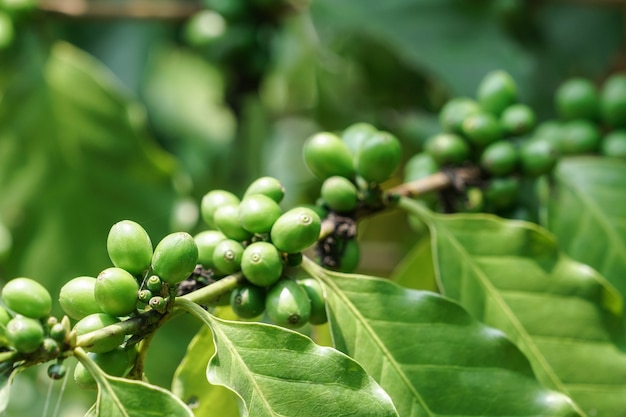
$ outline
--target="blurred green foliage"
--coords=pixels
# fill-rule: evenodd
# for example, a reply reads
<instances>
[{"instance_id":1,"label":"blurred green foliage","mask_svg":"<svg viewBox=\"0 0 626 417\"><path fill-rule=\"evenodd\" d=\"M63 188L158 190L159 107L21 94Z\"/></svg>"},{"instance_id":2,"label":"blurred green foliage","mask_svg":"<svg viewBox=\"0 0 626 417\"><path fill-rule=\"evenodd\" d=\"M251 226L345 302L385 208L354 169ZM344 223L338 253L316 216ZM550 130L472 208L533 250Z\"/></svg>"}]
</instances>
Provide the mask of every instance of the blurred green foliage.
<instances>
[{"instance_id":1,"label":"blurred green foliage","mask_svg":"<svg viewBox=\"0 0 626 417\"><path fill-rule=\"evenodd\" d=\"M621 8L589 3L507 0L358 0L297 2L276 0L234 1L205 0L202 4L169 0L166 4L209 9L221 14L226 25L206 38L194 38L187 24L191 15L174 19L140 19L124 17L125 6L138 0L122 0L108 5L120 4L119 13L105 17L86 14L73 17L40 9L12 16L15 33L14 43L0 50L0 225L10 233L12 245L7 256L0 256L0 281L26 275L45 283L54 295L65 281L79 275L96 275L110 264L106 252L106 236L112 223L127 218L143 224L155 243L172 230L183 228L193 233L203 229L194 210L202 195L212 188L224 188L240 194L248 183L260 175L275 175L287 185L286 204L312 202L319 184L303 165L300 152L303 141L316 130L339 130L356 121L366 121L399 135L409 157L437 128L436 111L453 95L474 95L479 80L491 69L504 69L513 75L520 88L522 101L535 107L541 121L554 115L552 97L559 82L576 74L599 82L624 64L624 17ZM388 275L413 237L408 235L405 217L390 215L366 223L360 233L368 261L361 268ZM169 386L173 372L198 326L193 320L182 320L178 326L166 326L153 342L159 345L148 359L148 376L157 384ZM40 393L30 402L15 402L13 414L44 407L34 399L46 397ZM0 247L6 253L7 233L2 233Z\"/></svg>"}]
</instances>

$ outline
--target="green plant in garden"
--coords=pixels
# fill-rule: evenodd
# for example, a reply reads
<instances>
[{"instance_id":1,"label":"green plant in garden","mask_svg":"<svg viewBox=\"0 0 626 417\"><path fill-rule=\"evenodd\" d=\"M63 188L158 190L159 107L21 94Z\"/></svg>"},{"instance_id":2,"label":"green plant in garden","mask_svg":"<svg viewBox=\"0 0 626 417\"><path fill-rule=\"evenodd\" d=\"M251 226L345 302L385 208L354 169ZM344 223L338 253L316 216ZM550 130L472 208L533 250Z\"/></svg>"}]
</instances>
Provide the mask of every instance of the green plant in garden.
<instances>
[{"instance_id":1,"label":"green plant in garden","mask_svg":"<svg viewBox=\"0 0 626 417\"><path fill-rule=\"evenodd\" d=\"M479 114L488 115L498 134L442 133L432 138L425 151L410 157L404 168L409 181L392 187L385 184L402 165L400 141L392 134L361 123L349 126L339 134L326 132L313 135L304 144L303 161L322 182L316 205L285 208L279 206L286 191L278 179L267 176L251 183L240 198L227 190L208 191L200 203L207 229L194 237L182 231L166 235L153 249L150 237L140 224L126 219L111 226L106 245L112 264L94 277L82 276L67 281L57 298L67 316L51 317L52 297L42 285L28 278L14 278L3 286L1 367L5 407L14 374L24 368L51 362L47 372L53 380L66 378L65 362L72 356L79 360L72 377L81 388L98 390L98 399L88 415L106 416L157 413L175 416L193 415L198 403L224 416L238 407L243 415L404 416L420 414L504 416L515 415L568 416L619 415L626 399L618 390L602 390L608 384L624 384L624 353L618 341L624 336L622 295L594 269L567 256L557 243L569 236L559 225L571 191L569 171L587 172L595 187L614 186L613 178L626 181L626 162L599 156L556 159L551 142L544 139L517 139L517 129L503 128L483 102L504 115L514 103L514 81L497 71L498 82L484 81L470 115L465 110L471 99L452 99L442 112L442 129L452 129L450 107L462 101L465 127ZM358 262L357 230L360 219L397 207L429 227L430 239L423 241L432 257L439 290L447 296L410 288L423 271L411 267L400 277L408 286L386 279L335 272L355 270ZM189 386L171 392L146 381L143 362L155 332L184 312L197 317L209 330L199 332L177 374L181 378L195 367L206 367L207 386L198 392ZM513 221L487 214L483 210L515 208L521 203L519 181L532 181L531 195L548 209L548 224L556 236L536 223ZM470 151L448 159L442 140L451 136ZM328 323L333 347L318 347L316 330ZM460 213L439 214L431 209L433 193L440 196L443 207ZM460 201L474 199L476 190L480 194L472 214ZM454 393L455 402L439 394L444 390ZM611 280L619 268L613 257ZM557 198L543 195L546 186ZM201 345L210 355L197 353ZM224 320L228 308L234 315Z\"/></svg>"},{"instance_id":2,"label":"green plant in garden","mask_svg":"<svg viewBox=\"0 0 626 417\"><path fill-rule=\"evenodd\" d=\"M127 166L129 179L101 189L88 200L100 204L110 198L117 206L118 187L136 194L136 205L150 213L140 222L136 211L110 223L99 233L99 249L110 262L95 270L74 270L57 292L35 280L17 275L0 286L0 415L19 397L16 375L27 369L44 369L53 387L75 384L96 401L86 415L91 416L622 416L626 410L626 358L623 296L626 295L626 74L614 73L602 79L568 78L551 95L556 119L544 120L513 74L500 70L488 72L472 91L443 99L436 85L426 83L438 112L424 142L415 140L404 124L403 92L390 87L393 111L365 113L359 119L348 108L364 99L345 94L344 61L311 47L316 66L330 65L331 78L314 73L311 79L320 86L320 126L285 125L289 144L298 152L281 153L279 146L271 149L272 164L293 163L283 180L261 169L245 184L245 159L259 151L243 124L228 163L212 165L204 157L179 145L188 164L173 178L177 197L157 193L171 160L147 146L136 161L125 141L122 153L106 155L115 165L84 164L94 178L108 177ZM309 79L311 63L298 68L298 57L308 52L275 29L284 18L299 36L308 40L312 29L289 14L304 6L298 2L205 0L203 8L189 2L196 14L177 28L184 41L229 76L229 88L266 93L276 88L272 110L285 104L288 111L317 95L283 84L279 75L260 88L270 46L295 54L284 58L294 78ZM55 106L40 111L54 114L71 111L77 103L107 100L106 113L86 113L68 125L42 125L42 132L61 132L72 152L80 137L92 137L98 152L109 152L116 137L142 137L142 112L102 88L104 76L78 99L62 92L97 71L76 58L76 51L67 45L51 50L43 76L47 97ZM375 220L397 214L413 245L389 276L377 277L362 266L372 254L362 235L377 228ZM391 44L408 28L419 31L408 3L395 15L392 31L378 25L394 6L347 0L341 7L322 1L316 12L321 21L335 13L354 12L351 24L389 33ZM95 221L77 214L66 228L53 221L79 203L72 200L56 211L44 203L61 190L72 190L79 167L27 211L6 210L12 228L18 220L29 225L31 213L45 205L45 230L60 231L77 241L75 233ZM36 6L31 0L0 0L0 63L5 51L14 51L33 39L13 30L26 22ZM168 353L157 357L160 366L177 361L171 386L156 383L147 365L151 354L165 352L166 338L187 345L175 336L176 326L190 316L200 327L180 362ZM183 219L194 213L202 220L196 227L162 228L159 233L147 233L164 219L150 210L168 200L187 196ZM13 137L1 124L13 117L21 130L34 125L12 111L21 96L3 88L4 68L0 68L0 161L13 149L1 146ZM503 27L520 29L515 18L531 10L524 2L501 1L469 6L477 17L487 6ZM250 98L228 102L240 120L263 132L267 108ZM210 117L201 110L173 128L181 142L207 138L194 130ZM220 89L194 84L184 90L184 76L169 83L150 80L152 94L174 86L188 93L197 87L204 104ZM170 81L168 70L181 62L192 62L199 75L208 68L183 53L157 58L161 81ZM193 193L200 171L233 177L232 186ZM13 246L25 245L19 236L0 223L0 274ZM122 132L102 133L102 138L85 129L85 120L115 121ZM382 50L366 44L363 69L377 75L388 59L370 59ZM475 29L478 40L486 23L457 14L455 22ZM44 178L48 172L43 158L24 159ZM445 56L426 62L435 74L438 66L452 67ZM169 101L154 125L180 109ZM306 184L295 174L302 167L313 177ZM81 267L89 249L71 255ZM482 46L491 52L508 43L488 42ZM429 5L442 14L450 5ZM367 19L371 7L382 20ZM206 123L221 130L227 123Z\"/></svg>"}]
</instances>

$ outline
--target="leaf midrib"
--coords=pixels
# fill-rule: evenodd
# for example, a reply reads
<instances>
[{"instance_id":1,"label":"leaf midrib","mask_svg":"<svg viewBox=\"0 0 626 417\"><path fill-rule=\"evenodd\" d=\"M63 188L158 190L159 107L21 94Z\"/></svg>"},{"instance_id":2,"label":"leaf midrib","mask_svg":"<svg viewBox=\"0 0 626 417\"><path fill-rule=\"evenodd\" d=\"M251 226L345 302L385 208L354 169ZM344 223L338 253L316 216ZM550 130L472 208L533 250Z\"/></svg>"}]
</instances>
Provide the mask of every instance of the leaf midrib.
<instances>
[{"instance_id":1,"label":"leaf midrib","mask_svg":"<svg viewBox=\"0 0 626 417\"><path fill-rule=\"evenodd\" d=\"M414 395L428 415L434 417L436 416L429 408L422 397L401 369L398 363L384 344L373 330L368 324L365 319L356 308L351 301L336 284L328 274L320 268L317 275L322 277L325 283L334 289L334 295L338 297L343 301L345 306L360 320L360 322L382 352L404 383ZM312 264L312 261L306 260L306 265L310 267L313 266L317 267L317 265Z\"/></svg>"},{"instance_id":2,"label":"leaf midrib","mask_svg":"<svg viewBox=\"0 0 626 417\"><path fill-rule=\"evenodd\" d=\"M465 258L470 259L468 263L492 298L500 307L515 329L525 341L528 347L552 381L557 389L564 393L569 395L569 391L563 382L558 377L555 372L534 342L533 337L529 334L505 301L502 298L496 288L485 275L469 254L456 239L447 238L451 243ZM582 416L587 416L574 401L575 408ZM440 233L443 228L438 228L436 232ZM437 273L440 273L438 265L436 265ZM449 232L448 236L453 236Z\"/></svg>"},{"instance_id":3,"label":"leaf midrib","mask_svg":"<svg viewBox=\"0 0 626 417\"><path fill-rule=\"evenodd\" d=\"M609 241L619 247L619 252L625 254L626 254L626 243L620 239L617 233L610 223L607 221L608 215L604 216L603 213L598 204L595 203L591 197L583 192L581 188L575 187L573 182L571 182L566 178L559 176L562 182L572 193L572 194L582 202L584 206L589 208L589 215L597 221L607 236ZM623 218L616 216L618 220Z\"/></svg>"}]
</instances>

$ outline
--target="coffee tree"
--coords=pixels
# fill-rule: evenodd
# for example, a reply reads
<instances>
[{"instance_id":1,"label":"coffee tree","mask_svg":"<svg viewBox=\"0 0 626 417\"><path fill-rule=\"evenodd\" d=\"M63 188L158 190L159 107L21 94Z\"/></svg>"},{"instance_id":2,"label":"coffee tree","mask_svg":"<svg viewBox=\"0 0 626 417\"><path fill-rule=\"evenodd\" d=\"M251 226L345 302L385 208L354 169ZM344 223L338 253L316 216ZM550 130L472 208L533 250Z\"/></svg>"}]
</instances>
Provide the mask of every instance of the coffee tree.
<instances>
[{"instance_id":1,"label":"coffee tree","mask_svg":"<svg viewBox=\"0 0 626 417\"><path fill-rule=\"evenodd\" d=\"M0 299L0 414L22 395L16 383L21 373L37 370L48 379L50 388L70 386L86 392L92 404L86 416L495 416L621 416L626 408L623 297L626 291L626 73L615 69L602 78L563 77L550 95L551 117L524 98L520 82L512 72L498 68L483 71L471 94L452 94L440 101L427 133L415 144L403 116L363 117L325 129L290 130L298 146L284 157L270 156L271 164L292 163L293 176L301 165L312 179L307 184L264 172L242 181L242 165L260 149L250 142L233 154L213 145L215 168L233 178L232 187L206 187L194 195L207 169L191 151L179 156L191 166L174 176L174 216L166 232L152 233L155 209L167 197L159 192L160 170L172 161L156 147L134 152L127 143L112 151L117 136L145 138L138 128L146 121L141 109L115 96L100 67L66 42L46 50L45 67L40 77L55 114L75 111L80 117L66 125L61 115L38 126L7 103L39 103L18 84L13 90L0 82L0 160L12 170L0 182L5 188L21 172L11 159L20 148L11 139L60 132L57 139L71 149L73 141L105 155L83 171L76 165L24 212L37 214L41 205L76 187L76 172L82 172L100 187L86 202L70 198L58 213L48 207L45 218L68 218L64 210L116 200L122 190L137 194L139 210L120 214L97 235L99 252L93 256L87 245L79 256L107 258L99 269L79 269L55 287L32 276L2 276ZM226 101L233 114L261 131L259 109L246 93L274 89L287 78L264 78L271 49L264 36L304 10L302 4L258 1L251 4L211 1L204 6L184 4L170 12L182 21L177 29L184 43L210 62L219 62L224 73L249 63L229 81L235 91ZM372 254L364 245L363 231L388 214L396 215L412 244L387 276L375 276L361 267ZM38 38L26 29L45 13L67 13L53 4L0 0L0 57L22 57L17 48ZM149 357L166 349L166 339L177 339L176 325L191 316L199 327L180 358L157 356L175 368L171 384L157 383L148 365ZM149 80L149 94L170 96L171 65L186 62L200 74L209 68L179 52L155 58L162 73ZM193 138L205 116L186 116L156 131ZM488 6L513 33L521 31L514 18L525 7L512 1ZM11 267L13 247L24 243L0 222L0 260ZM64 233L72 236L93 221L76 210ZM165 118L177 107L151 104L150 115ZM116 130L90 131L93 120L115 121ZM294 105L278 93L266 106ZM62 163L31 164L45 174L47 164L62 174ZM141 13L159 15L164 12L143 3ZM19 202L22 195L11 188L6 201ZM53 415L69 415L60 399ZM19 218L7 203L7 219ZM95 101L108 103L104 110L94 110ZM210 106L225 112L217 98ZM92 137L93 148L79 141ZM111 13L95 7L91 13Z\"/></svg>"}]
</instances>

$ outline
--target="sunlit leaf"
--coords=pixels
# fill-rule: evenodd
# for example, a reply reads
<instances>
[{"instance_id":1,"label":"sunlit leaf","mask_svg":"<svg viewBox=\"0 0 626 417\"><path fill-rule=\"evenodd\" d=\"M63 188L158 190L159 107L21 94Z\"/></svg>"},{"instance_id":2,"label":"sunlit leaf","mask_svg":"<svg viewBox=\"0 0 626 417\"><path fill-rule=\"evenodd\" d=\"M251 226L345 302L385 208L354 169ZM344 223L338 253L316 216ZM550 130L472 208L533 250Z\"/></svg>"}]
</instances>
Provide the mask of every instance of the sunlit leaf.
<instances>
[{"instance_id":1,"label":"sunlit leaf","mask_svg":"<svg viewBox=\"0 0 626 417\"><path fill-rule=\"evenodd\" d=\"M490 215L438 215L427 211L413 201L403 200L401 205L409 211L422 215L430 225L438 279L445 294L458 301L477 318L504 331L528 357L539 380L547 386L569 395L589 416L620 416L626 408L626 355L623 349L624 332L622 328L622 298L593 268L574 261L559 251L553 236L535 224L517 221L506 221Z\"/></svg>"},{"instance_id":2,"label":"sunlit leaf","mask_svg":"<svg viewBox=\"0 0 626 417\"><path fill-rule=\"evenodd\" d=\"M130 98L108 71L94 58L67 43L57 43L44 55L33 53L24 59L28 70L15 69L0 104L0 217L13 234L12 256L6 261L6 275L26 275L46 282L52 293L56 293L60 283L73 276L93 274L110 265L105 246L107 233L113 223L125 218L140 222L156 239L166 233L170 210L174 196L170 178L176 164L147 133L145 111L138 102Z\"/></svg>"},{"instance_id":3,"label":"sunlit leaf","mask_svg":"<svg viewBox=\"0 0 626 417\"><path fill-rule=\"evenodd\" d=\"M566 158L559 163L555 176L555 184L551 190L548 208L548 227L557 237L559 244L568 255L595 268L617 288L626 297L626 162L617 159L593 157Z\"/></svg>"},{"instance_id":4,"label":"sunlit leaf","mask_svg":"<svg viewBox=\"0 0 626 417\"><path fill-rule=\"evenodd\" d=\"M405 289L387 280L359 275L347 275L326 271L309 261L304 264L308 271L322 279L327 288L330 321L336 347L358 360L391 396L401 416L469 415L484 416L510 416L514 415L569 416L578 415L567 397L544 388L534 378L530 365L523 355L503 333L480 323L472 317L458 304L431 292Z\"/></svg>"},{"instance_id":5,"label":"sunlit leaf","mask_svg":"<svg viewBox=\"0 0 626 417\"><path fill-rule=\"evenodd\" d=\"M335 417L340 415L377 416L398 416L389 397L372 378L368 376L357 362L333 348L317 346L306 336L290 330L267 324L226 321L216 318L198 306L186 300L180 300L179 306L195 315L212 329L216 346L216 354L211 360L207 369L207 377L210 382L228 387L241 397L246 407L246 415L261 416Z\"/></svg>"},{"instance_id":6,"label":"sunlit leaf","mask_svg":"<svg viewBox=\"0 0 626 417\"><path fill-rule=\"evenodd\" d=\"M437 291L434 268L432 258L430 239L426 236L418 241L407 253L394 270L391 277L391 280L402 286L413 289L424 290Z\"/></svg>"}]
</instances>

